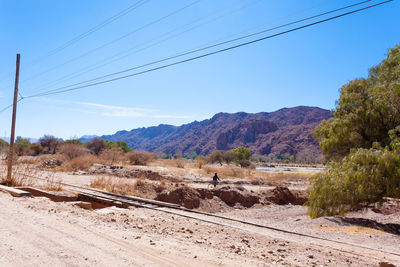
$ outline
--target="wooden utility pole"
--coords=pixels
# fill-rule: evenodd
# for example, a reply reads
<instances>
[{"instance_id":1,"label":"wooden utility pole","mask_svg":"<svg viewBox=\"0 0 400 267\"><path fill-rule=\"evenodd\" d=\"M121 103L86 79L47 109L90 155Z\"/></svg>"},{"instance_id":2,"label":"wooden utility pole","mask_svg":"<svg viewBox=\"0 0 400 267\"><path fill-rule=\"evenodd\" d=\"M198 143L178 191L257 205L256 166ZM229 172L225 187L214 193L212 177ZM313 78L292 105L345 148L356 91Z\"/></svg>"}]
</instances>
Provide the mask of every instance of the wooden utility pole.
<instances>
[{"instance_id":1,"label":"wooden utility pole","mask_svg":"<svg viewBox=\"0 0 400 267\"><path fill-rule=\"evenodd\" d=\"M17 106L18 90L19 78L20 58L20 54L17 54L16 65L16 73L15 82L14 95L13 108L12 119L11 132L9 149L8 162L8 166L6 183L9 184L12 182L12 166L14 155L14 146L15 132L16 114Z\"/></svg>"}]
</instances>

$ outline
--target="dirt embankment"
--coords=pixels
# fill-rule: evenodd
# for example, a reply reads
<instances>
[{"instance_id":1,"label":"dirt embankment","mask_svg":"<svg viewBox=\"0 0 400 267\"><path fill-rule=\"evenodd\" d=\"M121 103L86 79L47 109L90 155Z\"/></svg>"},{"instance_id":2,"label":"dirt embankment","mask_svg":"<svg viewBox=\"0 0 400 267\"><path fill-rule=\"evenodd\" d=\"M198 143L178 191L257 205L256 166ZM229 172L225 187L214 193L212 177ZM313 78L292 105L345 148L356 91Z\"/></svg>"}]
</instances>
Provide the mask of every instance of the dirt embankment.
<instances>
[{"instance_id":1,"label":"dirt embankment","mask_svg":"<svg viewBox=\"0 0 400 267\"><path fill-rule=\"evenodd\" d=\"M249 208L257 204L266 204L273 203L281 205L290 203L296 205L302 205L307 201L305 194L301 194L300 192L292 192L286 187L277 187L271 190L261 193L250 191L241 186L237 187L224 186L224 187L213 189L209 189L201 188L197 189L185 186L186 187L181 187L171 191L164 190L156 196L156 200L182 205L187 208L191 209L200 207L200 203L203 201L211 200L216 198L231 207L239 205L243 207Z\"/></svg>"}]
</instances>

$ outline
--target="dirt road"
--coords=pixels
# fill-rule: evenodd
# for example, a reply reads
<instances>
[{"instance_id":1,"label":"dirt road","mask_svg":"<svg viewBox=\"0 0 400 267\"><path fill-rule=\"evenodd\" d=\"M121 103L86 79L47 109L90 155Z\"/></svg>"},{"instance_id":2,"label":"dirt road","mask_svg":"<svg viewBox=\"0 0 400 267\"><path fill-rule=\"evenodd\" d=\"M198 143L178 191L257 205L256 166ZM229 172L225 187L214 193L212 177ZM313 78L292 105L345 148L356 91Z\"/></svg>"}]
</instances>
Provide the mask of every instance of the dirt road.
<instances>
[{"instance_id":1,"label":"dirt road","mask_svg":"<svg viewBox=\"0 0 400 267\"><path fill-rule=\"evenodd\" d=\"M325 244L311 243L306 240L297 239L264 232L260 235L257 231L244 231L224 227L145 209L132 208L128 209L108 208L94 211L86 210L73 206L69 203L56 203L44 198L14 198L7 194L0 192L0 229L1 233L0 254L0 266L7 266L151 266L316 266L378 266L379 261L396 260L396 258L386 259L379 254L368 255L368 252L331 247Z\"/></svg>"}]
</instances>

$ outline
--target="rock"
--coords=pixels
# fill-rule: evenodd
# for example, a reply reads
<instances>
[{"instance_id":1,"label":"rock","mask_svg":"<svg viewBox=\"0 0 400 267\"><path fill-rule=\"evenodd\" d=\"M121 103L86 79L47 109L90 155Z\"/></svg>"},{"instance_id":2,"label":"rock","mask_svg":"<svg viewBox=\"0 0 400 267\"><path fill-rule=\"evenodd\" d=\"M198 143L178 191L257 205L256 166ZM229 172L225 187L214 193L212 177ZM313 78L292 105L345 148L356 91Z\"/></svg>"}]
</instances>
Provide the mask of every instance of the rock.
<instances>
[{"instance_id":1,"label":"rock","mask_svg":"<svg viewBox=\"0 0 400 267\"><path fill-rule=\"evenodd\" d=\"M60 160L53 158L48 160L47 160L42 163L42 167L47 168L54 168L62 165L63 162Z\"/></svg>"}]
</instances>

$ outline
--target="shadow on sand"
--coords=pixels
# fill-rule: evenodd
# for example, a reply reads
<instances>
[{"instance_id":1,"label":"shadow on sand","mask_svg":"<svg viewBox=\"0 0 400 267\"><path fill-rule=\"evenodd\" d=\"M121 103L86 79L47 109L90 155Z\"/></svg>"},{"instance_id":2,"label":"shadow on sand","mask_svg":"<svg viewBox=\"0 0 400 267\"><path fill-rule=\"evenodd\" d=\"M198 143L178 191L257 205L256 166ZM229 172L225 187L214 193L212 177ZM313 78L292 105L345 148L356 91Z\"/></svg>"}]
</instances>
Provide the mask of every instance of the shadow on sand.
<instances>
[{"instance_id":1,"label":"shadow on sand","mask_svg":"<svg viewBox=\"0 0 400 267\"><path fill-rule=\"evenodd\" d=\"M370 228L386 232L392 234L399 235L400 237L400 224L388 223L389 224L380 223L376 221L370 219L360 218L337 217L336 217L334 218L327 218L327 220L334 222L340 225L353 225Z\"/></svg>"}]
</instances>

